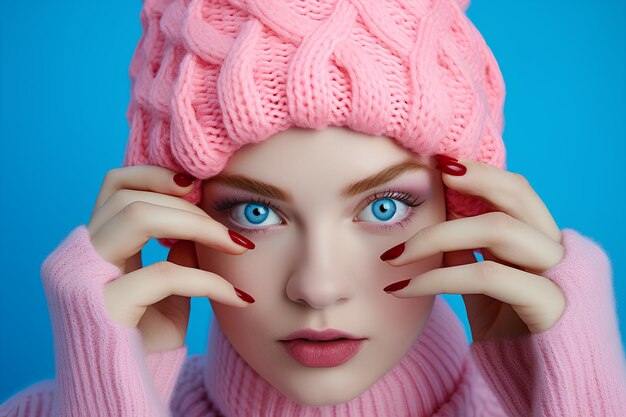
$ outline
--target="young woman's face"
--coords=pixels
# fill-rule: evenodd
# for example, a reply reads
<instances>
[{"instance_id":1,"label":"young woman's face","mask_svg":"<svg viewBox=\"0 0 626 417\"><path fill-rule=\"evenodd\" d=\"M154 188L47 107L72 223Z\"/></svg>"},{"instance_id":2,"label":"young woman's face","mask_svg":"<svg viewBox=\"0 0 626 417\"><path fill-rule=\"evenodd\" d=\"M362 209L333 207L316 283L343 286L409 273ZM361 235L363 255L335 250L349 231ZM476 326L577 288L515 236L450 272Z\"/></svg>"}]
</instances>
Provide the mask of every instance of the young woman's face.
<instances>
[{"instance_id":1,"label":"young woman's face","mask_svg":"<svg viewBox=\"0 0 626 417\"><path fill-rule=\"evenodd\" d=\"M419 336L430 314L434 301L434 296L400 299L383 291L385 286L438 267L442 261L441 254L401 267L390 266L379 258L382 253L409 238L422 228L446 220L443 185L438 171L416 165L394 177L388 175L381 181L372 179L388 168L407 161L423 161L386 137L376 137L336 127L320 130L289 128L260 144L249 145L236 151L220 175L203 183L203 199L198 205L211 217L253 241L257 247L241 255L230 255L199 244L196 248L200 268L216 273L255 298L256 302L244 309L228 306L212 300L212 306L222 331L241 356L258 374L291 399L307 405L329 405L350 401L365 391L399 362ZM292 332L307 328L321 330L333 328L364 338L356 355L340 365L300 362L289 355L282 341ZM229 176L242 176L247 180L227 181ZM268 186L252 189L251 185L260 183Z\"/></svg>"}]
</instances>

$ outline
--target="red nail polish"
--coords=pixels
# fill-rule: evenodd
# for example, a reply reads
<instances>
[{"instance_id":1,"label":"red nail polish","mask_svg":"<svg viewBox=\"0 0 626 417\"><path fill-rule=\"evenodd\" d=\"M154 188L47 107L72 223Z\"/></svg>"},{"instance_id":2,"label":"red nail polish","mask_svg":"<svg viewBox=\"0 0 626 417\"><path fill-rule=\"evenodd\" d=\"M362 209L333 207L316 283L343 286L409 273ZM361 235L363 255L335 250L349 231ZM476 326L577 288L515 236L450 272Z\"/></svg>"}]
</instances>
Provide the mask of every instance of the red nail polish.
<instances>
[{"instance_id":1,"label":"red nail polish","mask_svg":"<svg viewBox=\"0 0 626 417\"><path fill-rule=\"evenodd\" d=\"M392 284L384 288L385 293L386 292L391 292L399 290L406 287L411 282L411 278L406 280L400 281Z\"/></svg>"},{"instance_id":2,"label":"red nail polish","mask_svg":"<svg viewBox=\"0 0 626 417\"><path fill-rule=\"evenodd\" d=\"M461 163L450 160L451 161L444 161L437 164L436 168L441 171L448 174L457 176L461 176L465 174L467 170L467 167Z\"/></svg>"},{"instance_id":3,"label":"red nail polish","mask_svg":"<svg viewBox=\"0 0 626 417\"><path fill-rule=\"evenodd\" d=\"M243 291L237 288L234 288L238 296L243 300L249 303L254 303L255 301L255 299L251 296Z\"/></svg>"},{"instance_id":4,"label":"red nail polish","mask_svg":"<svg viewBox=\"0 0 626 417\"><path fill-rule=\"evenodd\" d=\"M438 162L446 162L451 161L458 162L458 159L457 159L453 157L442 154L437 154L433 156L437 159Z\"/></svg>"},{"instance_id":5,"label":"red nail polish","mask_svg":"<svg viewBox=\"0 0 626 417\"><path fill-rule=\"evenodd\" d=\"M254 243L243 236L239 234L234 231L229 229L228 232L232 240L236 243L249 249L253 249L255 248L255 244Z\"/></svg>"},{"instance_id":6,"label":"red nail polish","mask_svg":"<svg viewBox=\"0 0 626 417\"><path fill-rule=\"evenodd\" d=\"M405 242L395 246L383 253L380 257L381 261L385 261L399 257L404 251L405 249Z\"/></svg>"},{"instance_id":7,"label":"red nail polish","mask_svg":"<svg viewBox=\"0 0 626 417\"><path fill-rule=\"evenodd\" d=\"M187 174L185 174L179 173L174 176L174 180L176 184L182 187L187 187L192 184L195 179L194 177Z\"/></svg>"}]
</instances>

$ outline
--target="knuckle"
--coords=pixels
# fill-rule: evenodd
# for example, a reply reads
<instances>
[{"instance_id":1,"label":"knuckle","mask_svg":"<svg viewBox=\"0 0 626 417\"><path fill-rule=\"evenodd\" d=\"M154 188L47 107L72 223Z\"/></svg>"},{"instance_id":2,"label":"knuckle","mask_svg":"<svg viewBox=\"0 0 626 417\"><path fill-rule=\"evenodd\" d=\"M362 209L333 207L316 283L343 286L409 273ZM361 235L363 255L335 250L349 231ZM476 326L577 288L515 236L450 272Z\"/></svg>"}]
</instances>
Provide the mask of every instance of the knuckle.
<instances>
[{"instance_id":1,"label":"knuckle","mask_svg":"<svg viewBox=\"0 0 626 417\"><path fill-rule=\"evenodd\" d=\"M502 194L504 202L507 207L515 207L525 202L530 185L527 179L522 174L510 172L509 181L504 181L500 190Z\"/></svg>"},{"instance_id":2,"label":"knuckle","mask_svg":"<svg viewBox=\"0 0 626 417\"><path fill-rule=\"evenodd\" d=\"M160 261L153 264L153 267L159 275L166 275L170 272L172 267L172 263L168 261Z\"/></svg>"},{"instance_id":3,"label":"knuckle","mask_svg":"<svg viewBox=\"0 0 626 417\"><path fill-rule=\"evenodd\" d=\"M134 225L143 224L148 217L146 213L149 204L145 202L136 200L131 202L127 205L122 208L119 213L122 218L129 223Z\"/></svg>"},{"instance_id":4,"label":"knuckle","mask_svg":"<svg viewBox=\"0 0 626 417\"><path fill-rule=\"evenodd\" d=\"M108 200L116 207L124 207L130 204L133 200L132 196L133 194L131 190L125 189L116 189Z\"/></svg>"},{"instance_id":5,"label":"knuckle","mask_svg":"<svg viewBox=\"0 0 626 417\"><path fill-rule=\"evenodd\" d=\"M530 186L530 184L527 178L523 175L519 173L513 173L513 179L517 187L522 188L526 188Z\"/></svg>"},{"instance_id":6,"label":"knuckle","mask_svg":"<svg viewBox=\"0 0 626 417\"><path fill-rule=\"evenodd\" d=\"M498 231L506 228L511 226L512 222L512 217L506 213L501 211L496 211L488 213L489 223L493 228L492 230Z\"/></svg>"},{"instance_id":7,"label":"knuckle","mask_svg":"<svg viewBox=\"0 0 626 417\"><path fill-rule=\"evenodd\" d=\"M154 218L148 212L151 208L152 204L140 200L130 201L132 202L122 208L119 213L123 222L136 231L140 232L143 235L150 237L154 237L156 232L154 222L150 221Z\"/></svg>"},{"instance_id":8,"label":"knuckle","mask_svg":"<svg viewBox=\"0 0 626 417\"><path fill-rule=\"evenodd\" d=\"M501 269L500 265L496 262L490 260L486 260L477 264L479 269L478 279L480 283L481 290L485 291L489 286L494 279L498 279L498 275L501 273Z\"/></svg>"},{"instance_id":9,"label":"knuckle","mask_svg":"<svg viewBox=\"0 0 626 417\"><path fill-rule=\"evenodd\" d=\"M160 281L164 284L171 282L169 278L176 268L175 264L169 261L160 261L152 264L151 268L154 270L155 278Z\"/></svg>"},{"instance_id":10,"label":"knuckle","mask_svg":"<svg viewBox=\"0 0 626 417\"><path fill-rule=\"evenodd\" d=\"M117 181L117 180L122 174L121 170L123 169L121 168L111 168L105 175L103 181L103 183L108 183Z\"/></svg>"}]
</instances>

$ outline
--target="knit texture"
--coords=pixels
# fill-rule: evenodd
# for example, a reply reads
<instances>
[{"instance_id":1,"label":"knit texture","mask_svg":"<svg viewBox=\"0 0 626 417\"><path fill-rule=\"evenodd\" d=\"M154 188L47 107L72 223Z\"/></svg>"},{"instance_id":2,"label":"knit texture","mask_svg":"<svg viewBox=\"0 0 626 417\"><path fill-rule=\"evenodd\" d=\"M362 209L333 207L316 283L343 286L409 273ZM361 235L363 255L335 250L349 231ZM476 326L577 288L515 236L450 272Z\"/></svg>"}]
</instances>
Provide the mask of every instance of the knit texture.
<instances>
[{"instance_id":1,"label":"knit texture","mask_svg":"<svg viewBox=\"0 0 626 417\"><path fill-rule=\"evenodd\" d=\"M145 0L140 16L143 32L130 63L131 98L126 115L131 129L122 166L155 165L190 174L202 180L219 174L233 153L246 144L259 143L290 127L321 129L328 126L340 126L371 135L388 137L405 148L425 158L438 153L475 160L505 169L505 150L502 139L505 89L498 63L479 32L464 13L470 1L438 0ZM446 188L447 208L466 217L495 210L488 202ZM199 180L184 198L195 204L202 198ZM161 245L172 246L176 239L159 238Z\"/></svg>"},{"instance_id":2,"label":"knit texture","mask_svg":"<svg viewBox=\"0 0 626 417\"><path fill-rule=\"evenodd\" d=\"M145 354L138 329L118 326L108 318L103 302L103 285L121 274L119 268L100 257L91 244L86 226L80 225L43 262L41 273L52 321L55 344L56 378L35 384L17 393L0 406L0 417L121 416L150 417L170 415L176 417L397 417L412 416L462 417L481 416L619 417L626 409L626 362L617 324L610 260L596 243L571 229L563 230L564 259L543 274L562 288L567 298L567 310L554 327L544 332L510 339L468 343L460 321L444 300L438 297L423 332L405 357L385 376L357 398L345 404L308 408L285 397L248 366L222 333L217 322L212 322L206 354L187 357L187 346L169 351Z\"/></svg>"}]
</instances>

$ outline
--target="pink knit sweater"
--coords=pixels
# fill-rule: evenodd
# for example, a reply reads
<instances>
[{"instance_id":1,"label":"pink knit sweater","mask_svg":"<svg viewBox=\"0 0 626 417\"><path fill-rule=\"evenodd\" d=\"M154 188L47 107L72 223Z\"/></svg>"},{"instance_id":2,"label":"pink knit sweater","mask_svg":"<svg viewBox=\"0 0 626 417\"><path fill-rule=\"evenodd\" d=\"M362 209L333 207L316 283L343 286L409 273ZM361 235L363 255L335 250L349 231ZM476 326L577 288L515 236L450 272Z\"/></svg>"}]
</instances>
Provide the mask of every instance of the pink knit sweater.
<instances>
[{"instance_id":1,"label":"pink knit sweater","mask_svg":"<svg viewBox=\"0 0 626 417\"><path fill-rule=\"evenodd\" d=\"M217 323L213 321L206 354L186 357L187 347L164 352L145 354L138 329L119 326L107 317L103 302L103 284L121 275L120 269L101 258L91 245L86 227L81 224L44 261L41 272L52 321L55 345L56 379L39 382L17 393L0 406L0 416L114 416L261 417L326 416L400 416L570 416L601 417L626 415L626 363L617 323L610 261L599 246L572 229L562 230L566 254L562 262L544 273L564 290L568 303L565 314L555 326L546 332L512 339L468 344L461 323L445 301L438 297L427 325L411 350L392 370L360 396L346 404L317 407L303 406L285 397L247 365L224 336Z\"/></svg>"}]
</instances>

